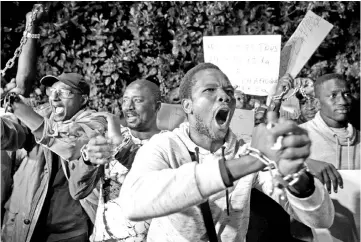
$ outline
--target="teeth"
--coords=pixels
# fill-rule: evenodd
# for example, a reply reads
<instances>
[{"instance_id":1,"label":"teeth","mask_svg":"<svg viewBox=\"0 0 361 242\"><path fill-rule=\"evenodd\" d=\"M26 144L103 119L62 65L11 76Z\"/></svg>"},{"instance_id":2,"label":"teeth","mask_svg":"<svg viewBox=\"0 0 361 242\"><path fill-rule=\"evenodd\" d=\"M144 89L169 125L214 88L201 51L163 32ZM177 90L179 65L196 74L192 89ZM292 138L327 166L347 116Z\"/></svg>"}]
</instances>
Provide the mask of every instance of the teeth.
<instances>
[{"instance_id":1,"label":"teeth","mask_svg":"<svg viewBox=\"0 0 361 242\"><path fill-rule=\"evenodd\" d=\"M57 113L58 114L63 112L64 110L64 108L62 107L58 107L56 108L55 109L55 113Z\"/></svg>"}]
</instances>

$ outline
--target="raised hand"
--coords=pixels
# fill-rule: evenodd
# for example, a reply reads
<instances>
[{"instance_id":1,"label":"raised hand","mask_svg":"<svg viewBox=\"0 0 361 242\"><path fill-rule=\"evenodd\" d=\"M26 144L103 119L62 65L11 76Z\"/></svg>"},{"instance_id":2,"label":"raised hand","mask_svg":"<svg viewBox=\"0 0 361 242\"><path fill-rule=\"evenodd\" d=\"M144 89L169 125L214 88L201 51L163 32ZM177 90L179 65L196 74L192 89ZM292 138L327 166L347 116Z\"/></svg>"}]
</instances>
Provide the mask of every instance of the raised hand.
<instances>
[{"instance_id":1,"label":"raised hand","mask_svg":"<svg viewBox=\"0 0 361 242\"><path fill-rule=\"evenodd\" d=\"M35 4L33 8L38 10L35 17L34 15L34 18L33 25L37 25L38 24L45 18L46 14L45 8L43 4ZM30 24L32 21L32 17L33 13L32 13L33 11L26 13L26 25Z\"/></svg>"},{"instance_id":2,"label":"raised hand","mask_svg":"<svg viewBox=\"0 0 361 242\"><path fill-rule=\"evenodd\" d=\"M107 136L111 141L113 144L118 145L122 142L123 138L123 137L120 131L120 126L121 122L119 116L106 112L99 112L92 115L94 116L98 116L103 117L107 120L108 126L107 131L108 135Z\"/></svg>"},{"instance_id":3,"label":"raised hand","mask_svg":"<svg viewBox=\"0 0 361 242\"><path fill-rule=\"evenodd\" d=\"M277 85L276 90L275 96L278 95L282 95L282 97L286 95L291 88L294 88L294 82L291 76L292 75L286 74L284 76L280 78Z\"/></svg>"},{"instance_id":4,"label":"raised hand","mask_svg":"<svg viewBox=\"0 0 361 242\"><path fill-rule=\"evenodd\" d=\"M292 174L299 171L303 166L306 159L309 155L311 142L307 134L307 131L301 128L293 121L281 119L277 120L275 112L269 112L267 115L268 122L273 124L273 127L269 128L264 124L258 125L254 130L252 137L251 147L259 150L270 159L276 162L280 173L284 175ZM274 144L277 142L281 143L279 149L274 149ZM278 137L284 137L281 139Z\"/></svg>"},{"instance_id":5,"label":"raised hand","mask_svg":"<svg viewBox=\"0 0 361 242\"><path fill-rule=\"evenodd\" d=\"M103 165L109 163L113 154L113 146L111 142L105 137L101 135L97 135L91 137L87 145L87 154L90 162L95 165Z\"/></svg>"}]
</instances>

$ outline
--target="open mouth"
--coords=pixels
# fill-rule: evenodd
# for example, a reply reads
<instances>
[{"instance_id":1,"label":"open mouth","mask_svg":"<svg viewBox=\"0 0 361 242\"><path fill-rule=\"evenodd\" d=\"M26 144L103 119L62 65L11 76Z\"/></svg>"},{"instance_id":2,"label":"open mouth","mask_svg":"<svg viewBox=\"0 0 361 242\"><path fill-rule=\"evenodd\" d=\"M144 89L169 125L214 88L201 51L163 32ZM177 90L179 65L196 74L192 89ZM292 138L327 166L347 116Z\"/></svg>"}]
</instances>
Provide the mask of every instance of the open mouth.
<instances>
[{"instance_id":1,"label":"open mouth","mask_svg":"<svg viewBox=\"0 0 361 242\"><path fill-rule=\"evenodd\" d=\"M126 115L125 115L128 122L131 122L137 119L138 115L136 113L128 112L127 111Z\"/></svg>"},{"instance_id":2,"label":"open mouth","mask_svg":"<svg viewBox=\"0 0 361 242\"><path fill-rule=\"evenodd\" d=\"M53 111L55 115L60 115L64 113L65 111L64 107L58 106L53 106Z\"/></svg>"},{"instance_id":3,"label":"open mouth","mask_svg":"<svg viewBox=\"0 0 361 242\"><path fill-rule=\"evenodd\" d=\"M228 117L230 110L225 108L223 108L219 110L215 117L217 124L221 126L223 125L227 122L228 118Z\"/></svg>"}]
</instances>

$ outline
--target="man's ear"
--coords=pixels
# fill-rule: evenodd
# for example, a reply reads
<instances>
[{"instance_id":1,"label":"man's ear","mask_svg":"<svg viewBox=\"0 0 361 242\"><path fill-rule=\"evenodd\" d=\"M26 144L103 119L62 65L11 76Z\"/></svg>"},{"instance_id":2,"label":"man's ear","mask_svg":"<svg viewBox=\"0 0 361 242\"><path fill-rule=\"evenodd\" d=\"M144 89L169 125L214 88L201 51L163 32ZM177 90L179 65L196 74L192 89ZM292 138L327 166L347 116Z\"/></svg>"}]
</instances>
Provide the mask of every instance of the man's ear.
<instances>
[{"instance_id":1,"label":"man's ear","mask_svg":"<svg viewBox=\"0 0 361 242\"><path fill-rule=\"evenodd\" d=\"M81 102L82 106L85 106L88 102L89 98L88 95L82 95L82 104Z\"/></svg>"},{"instance_id":2,"label":"man's ear","mask_svg":"<svg viewBox=\"0 0 361 242\"><path fill-rule=\"evenodd\" d=\"M191 99L183 99L181 102L182 107L184 111L187 115L192 114L193 114L193 104Z\"/></svg>"},{"instance_id":3,"label":"man's ear","mask_svg":"<svg viewBox=\"0 0 361 242\"><path fill-rule=\"evenodd\" d=\"M315 97L314 100L314 104L317 110L320 110L321 106L320 99Z\"/></svg>"},{"instance_id":4,"label":"man's ear","mask_svg":"<svg viewBox=\"0 0 361 242\"><path fill-rule=\"evenodd\" d=\"M160 110L161 106L161 102L159 101L157 101L155 105L155 111L156 113Z\"/></svg>"}]
</instances>

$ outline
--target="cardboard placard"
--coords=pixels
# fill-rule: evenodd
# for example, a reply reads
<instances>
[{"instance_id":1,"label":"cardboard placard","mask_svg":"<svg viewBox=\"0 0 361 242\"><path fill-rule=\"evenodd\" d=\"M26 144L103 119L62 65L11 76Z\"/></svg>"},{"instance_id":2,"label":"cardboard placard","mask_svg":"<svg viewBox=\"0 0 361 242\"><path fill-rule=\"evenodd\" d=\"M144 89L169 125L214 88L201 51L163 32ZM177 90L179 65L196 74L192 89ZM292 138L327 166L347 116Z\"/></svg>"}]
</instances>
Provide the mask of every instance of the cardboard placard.
<instances>
[{"instance_id":1,"label":"cardboard placard","mask_svg":"<svg viewBox=\"0 0 361 242\"><path fill-rule=\"evenodd\" d=\"M338 188L338 193L331 192L330 196L333 202L335 209L335 216L333 225L328 229L313 229L314 241L319 242L353 242L360 241L360 192L361 170L338 170L343 179L344 187L343 189Z\"/></svg>"},{"instance_id":2,"label":"cardboard placard","mask_svg":"<svg viewBox=\"0 0 361 242\"><path fill-rule=\"evenodd\" d=\"M283 48L281 54L281 59L279 75L281 78L285 73L289 73L294 79L312 55L319 46L323 41L333 27L333 25L311 11L308 11L304 18L298 26L296 30L291 37L287 42Z\"/></svg>"},{"instance_id":3,"label":"cardboard placard","mask_svg":"<svg viewBox=\"0 0 361 242\"><path fill-rule=\"evenodd\" d=\"M232 84L245 93L250 95L267 96L277 84L279 73L281 35L243 35L241 36L204 36L203 40L204 58L205 62L209 62L218 66L228 77Z\"/></svg>"},{"instance_id":4,"label":"cardboard placard","mask_svg":"<svg viewBox=\"0 0 361 242\"><path fill-rule=\"evenodd\" d=\"M238 139L241 138L246 142L250 142L254 126L254 111L252 110L236 109L235 111L232 119L230 125L231 130L235 133Z\"/></svg>"}]
</instances>

